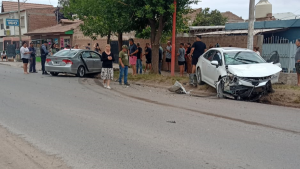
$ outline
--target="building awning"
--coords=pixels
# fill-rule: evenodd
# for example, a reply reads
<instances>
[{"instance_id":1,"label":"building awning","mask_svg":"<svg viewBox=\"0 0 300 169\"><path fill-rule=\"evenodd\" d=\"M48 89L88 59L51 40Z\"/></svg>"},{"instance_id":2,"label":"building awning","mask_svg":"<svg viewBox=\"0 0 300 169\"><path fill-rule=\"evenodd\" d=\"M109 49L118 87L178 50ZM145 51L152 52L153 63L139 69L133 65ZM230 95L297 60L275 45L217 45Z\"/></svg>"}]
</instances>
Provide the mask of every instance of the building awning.
<instances>
[{"instance_id":1,"label":"building awning","mask_svg":"<svg viewBox=\"0 0 300 169\"><path fill-rule=\"evenodd\" d=\"M54 26L38 29L31 32L30 32L23 34L29 36L40 35L53 35L57 34L70 35L74 33L73 30L75 29L83 23L83 22L80 21L73 24L64 25L60 24Z\"/></svg>"},{"instance_id":2,"label":"building awning","mask_svg":"<svg viewBox=\"0 0 300 169\"><path fill-rule=\"evenodd\" d=\"M248 30L229 30L225 31L219 31L204 33L200 33L196 35L199 35L203 36L216 35L227 35L242 34L248 34ZM262 33L275 31L284 30L282 29L258 29L254 30L254 35L256 35Z\"/></svg>"},{"instance_id":3,"label":"building awning","mask_svg":"<svg viewBox=\"0 0 300 169\"><path fill-rule=\"evenodd\" d=\"M201 30L216 29L225 29L225 26L189 26L189 29L192 30Z\"/></svg>"}]
</instances>

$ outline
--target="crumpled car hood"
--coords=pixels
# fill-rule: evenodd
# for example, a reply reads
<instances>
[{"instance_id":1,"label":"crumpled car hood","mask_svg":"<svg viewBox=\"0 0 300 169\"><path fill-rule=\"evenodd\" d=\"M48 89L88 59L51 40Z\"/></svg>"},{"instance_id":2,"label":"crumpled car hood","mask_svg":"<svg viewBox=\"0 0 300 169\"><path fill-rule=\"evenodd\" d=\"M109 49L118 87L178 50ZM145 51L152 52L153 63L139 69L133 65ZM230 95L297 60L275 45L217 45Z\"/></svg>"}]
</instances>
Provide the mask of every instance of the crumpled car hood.
<instances>
[{"instance_id":1,"label":"crumpled car hood","mask_svg":"<svg viewBox=\"0 0 300 169\"><path fill-rule=\"evenodd\" d=\"M282 69L278 66L271 63L261 63L257 64L253 64L235 65L229 65L228 67L228 71L233 74L239 77L265 77L273 75L281 71Z\"/></svg>"}]
</instances>

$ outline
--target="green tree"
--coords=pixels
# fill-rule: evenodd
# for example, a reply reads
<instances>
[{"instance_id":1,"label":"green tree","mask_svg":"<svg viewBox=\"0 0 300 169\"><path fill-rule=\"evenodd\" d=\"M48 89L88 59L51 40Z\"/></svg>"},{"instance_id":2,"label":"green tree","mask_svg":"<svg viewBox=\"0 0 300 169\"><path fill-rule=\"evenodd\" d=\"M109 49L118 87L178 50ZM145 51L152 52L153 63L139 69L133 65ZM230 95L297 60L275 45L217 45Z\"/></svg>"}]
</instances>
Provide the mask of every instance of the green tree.
<instances>
[{"instance_id":1,"label":"green tree","mask_svg":"<svg viewBox=\"0 0 300 169\"><path fill-rule=\"evenodd\" d=\"M71 14L75 14L79 19L83 21L83 23L80 27L84 35L90 37L95 41L99 35L102 37L107 36L107 43L110 44L111 35L118 35L119 47L120 49L122 45L122 33L129 32L132 30L132 26L130 17L129 12L131 8L127 8L125 4L121 1L115 0L59 0L63 6L63 11L66 17L72 19Z\"/></svg>"},{"instance_id":2,"label":"green tree","mask_svg":"<svg viewBox=\"0 0 300 169\"><path fill-rule=\"evenodd\" d=\"M210 8L205 8L205 9L201 11L201 12L197 14L195 21L193 22L193 26L210 26L223 25L227 22L227 18L222 16L222 15L219 10L214 10L210 11Z\"/></svg>"},{"instance_id":3,"label":"green tree","mask_svg":"<svg viewBox=\"0 0 300 169\"><path fill-rule=\"evenodd\" d=\"M132 12L133 17L131 19L134 21L131 23L139 24L135 26L135 30L139 33L145 31L144 29L148 27L148 30L150 27L150 37L152 48L152 65L154 73L158 73L158 65L159 57L158 59L159 48L159 44L164 34L166 35L171 33L172 29L172 20L174 9L174 3L173 5L174 0L123 0L127 5L133 7ZM190 12L189 5L198 3L198 0L177 0L177 18L181 19L183 22L182 16Z\"/></svg>"}]
</instances>

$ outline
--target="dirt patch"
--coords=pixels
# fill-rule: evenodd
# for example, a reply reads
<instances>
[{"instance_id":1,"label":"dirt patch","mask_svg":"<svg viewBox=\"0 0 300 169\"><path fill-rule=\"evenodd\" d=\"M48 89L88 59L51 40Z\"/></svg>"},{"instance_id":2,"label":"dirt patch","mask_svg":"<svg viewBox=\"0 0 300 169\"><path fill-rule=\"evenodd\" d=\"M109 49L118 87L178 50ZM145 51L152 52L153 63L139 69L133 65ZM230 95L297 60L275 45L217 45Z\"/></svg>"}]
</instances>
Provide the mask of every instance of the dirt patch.
<instances>
[{"instance_id":1,"label":"dirt patch","mask_svg":"<svg viewBox=\"0 0 300 169\"><path fill-rule=\"evenodd\" d=\"M291 107L300 108L300 88L296 86L282 85L273 85L275 92L262 97L260 101L262 103L276 105Z\"/></svg>"},{"instance_id":2,"label":"dirt patch","mask_svg":"<svg viewBox=\"0 0 300 169\"><path fill-rule=\"evenodd\" d=\"M196 87L189 85L189 79L187 76L181 77L175 76L173 77L169 76L165 76L154 74L146 74L134 76L133 77L130 73L128 76L128 80L132 82L138 83L142 83L143 85L156 86L160 86L169 87L172 85L177 81L178 81L184 86L187 91L192 91L198 93L205 96L209 96L216 95L216 89L210 86L205 84L203 85L199 85ZM273 85L275 92L262 97L259 102L261 103L268 104L283 106L291 107L300 108L300 88L296 86L284 85L280 84L277 84ZM119 71L115 71L115 79L118 79L119 75Z\"/></svg>"},{"instance_id":3,"label":"dirt patch","mask_svg":"<svg viewBox=\"0 0 300 169\"><path fill-rule=\"evenodd\" d=\"M16 136L9 132L1 126L0 127L0 168L3 169L42 169L40 168L47 169L51 169L55 168L64 169L71 169L71 167L68 167L64 162L53 155L51 156L46 154L35 148L31 145L19 137Z\"/></svg>"}]
</instances>

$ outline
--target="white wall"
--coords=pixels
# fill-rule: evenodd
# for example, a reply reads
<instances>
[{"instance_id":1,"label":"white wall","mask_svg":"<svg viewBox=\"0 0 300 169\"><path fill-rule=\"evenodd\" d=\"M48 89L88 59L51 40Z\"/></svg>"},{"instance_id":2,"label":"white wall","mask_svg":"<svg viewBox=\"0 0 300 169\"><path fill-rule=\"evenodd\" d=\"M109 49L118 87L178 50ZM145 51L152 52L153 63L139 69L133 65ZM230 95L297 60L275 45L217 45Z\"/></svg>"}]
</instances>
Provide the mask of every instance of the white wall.
<instances>
[{"instance_id":1,"label":"white wall","mask_svg":"<svg viewBox=\"0 0 300 169\"><path fill-rule=\"evenodd\" d=\"M4 33L4 29L7 30L6 27L6 18L17 19L18 19L18 13L16 12L14 13L13 13L9 15L10 14L3 14L2 16L0 12L0 21L1 19L3 20L4 28L2 31L0 28L0 36L5 36ZM27 33L28 28L27 27L28 23L27 25L28 20L27 22L26 12L24 11L23 10L20 14L22 18L23 15L25 19L25 27L22 27L21 30L21 34ZM11 26L9 28L11 35L12 36L18 36L19 34L19 27L15 27Z\"/></svg>"}]
</instances>

